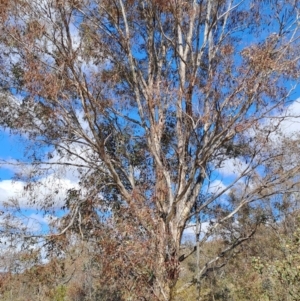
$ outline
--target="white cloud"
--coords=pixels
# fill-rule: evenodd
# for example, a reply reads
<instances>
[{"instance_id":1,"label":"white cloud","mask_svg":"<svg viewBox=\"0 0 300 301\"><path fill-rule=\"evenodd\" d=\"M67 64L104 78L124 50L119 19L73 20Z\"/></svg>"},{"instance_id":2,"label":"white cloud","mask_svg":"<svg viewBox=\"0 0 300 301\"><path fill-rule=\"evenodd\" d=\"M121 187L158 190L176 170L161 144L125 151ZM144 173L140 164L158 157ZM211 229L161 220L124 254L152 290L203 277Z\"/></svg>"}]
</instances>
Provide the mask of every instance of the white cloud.
<instances>
[{"instance_id":1,"label":"white cloud","mask_svg":"<svg viewBox=\"0 0 300 301\"><path fill-rule=\"evenodd\" d=\"M4 169L10 171L15 174L26 168L26 165L23 164L12 158L2 159L0 157L0 169ZM16 142L12 142L12 144L14 143Z\"/></svg>"},{"instance_id":2,"label":"white cloud","mask_svg":"<svg viewBox=\"0 0 300 301\"><path fill-rule=\"evenodd\" d=\"M257 129L260 135L268 133L268 141L271 147L273 147L282 142L282 138L288 138L293 140L299 138L300 128L300 99L296 99L292 104L285 108L284 112L281 112L268 118L263 121ZM253 129L249 131L249 135L255 137L256 133Z\"/></svg>"},{"instance_id":3,"label":"white cloud","mask_svg":"<svg viewBox=\"0 0 300 301\"><path fill-rule=\"evenodd\" d=\"M210 193L215 194L220 192L224 189L226 188L226 184L225 186L224 183L220 180L216 180L211 183L210 184L208 187L208 193Z\"/></svg>"},{"instance_id":4,"label":"white cloud","mask_svg":"<svg viewBox=\"0 0 300 301\"><path fill-rule=\"evenodd\" d=\"M245 162L238 158L229 158L231 159L227 159L222 162L221 168L218 169L218 171L223 177L229 176L241 174L247 167L248 166Z\"/></svg>"},{"instance_id":5,"label":"white cloud","mask_svg":"<svg viewBox=\"0 0 300 301\"><path fill-rule=\"evenodd\" d=\"M38 232L42 231L42 227L45 226L47 226L55 220L57 220L57 217L47 214L48 215L44 215L37 213L33 213L28 216L28 217L26 225L28 230L32 231L33 232Z\"/></svg>"},{"instance_id":6,"label":"white cloud","mask_svg":"<svg viewBox=\"0 0 300 301\"><path fill-rule=\"evenodd\" d=\"M3 206L3 203L13 199L22 208L38 208L47 203L52 203L56 208L63 206L67 193L68 189L79 189L78 181L79 183L80 174L77 166L72 166L72 164L77 165L88 165L97 163L97 158L92 150L83 144L72 144L64 145L63 148L71 151L58 153L55 150L50 159L45 164L41 163L38 170L44 170L52 174L42 176L38 181L31 184L35 186L33 190L25 190L27 183L20 181L6 180L0 181L0 206ZM30 178L34 172L35 166L17 161L13 158L0 159L1 168L12 171L14 173L19 173L26 177ZM84 117L83 112L78 110L76 114L82 128L87 133L88 125ZM82 167L81 172L88 172L88 168ZM20 149L21 154L25 149ZM15 145L14 141L11 142Z\"/></svg>"},{"instance_id":7,"label":"white cloud","mask_svg":"<svg viewBox=\"0 0 300 301\"><path fill-rule=\"evenodd\" d=\"M185 242L189 241L191 242L195 242L196 234L196 225L193 223L191 223L187 225L183 232L182 240ZM200 239L202 239L206 233L209 227L209 222L203 222L202 224L201 222L200 235Z\"/></svg>"},{"instance_id":8,"label":"white cloud","mask_svg":"<svg viewBox=\"0 0 300 301\"><path fill-rule=\"evenodd\" d=\"M184 231L184 235L195 235L196 233L196 225L192 223L188 224L188 225ZM206 233L207 230L209 226L209 223L207 222L203 222L202 224L201 222L201 227L200 232L202 233Z\"/></svg>"},{"instance_id":9,"label":"white cloud","mask_svg":"<svg viewBox=\"0 0 300 301\"><path fill-rule=\"evenodd\" d=\"M279 129L281 132L291 138L293 138L294 134L300 132L300 99L295 101L287 108L286 115L287 116L281 123Z\"/></svg>"},{"instance_id":10,"label":"white cloud","mask_svg":"<svg viewBox=\"0 0 300 301\"><path fill-rule=\"evenodd\" d=\"M52 175L49 176L40 180L39 183L34 183L35 187L29 190L26 189L26 183L21 181L4 180L0 182L0 206L3 206L4 203L14 200L17 205L21 208L33 208L31 209L39 208L48 203L49 206L56 208L58 208L62 206L67 195L67 191L70 189L78 189L79 185L73 182L68 179L59 179Z\"/></svg>"},{"instance_id":11,"label":"white cloud","mask_svg":"<svg viewBox=\"0 0 300 301\"><path fill-rule=\"evenodd\" d=\"M24 200L24 195L23 197L25 184L26 183L19 181L5 180L0 182L0 203L2 206L4 202L6 202L10 199L14 198L18 199L19 203L21 200L21 204Z\"/></svg>"}]
</instances>

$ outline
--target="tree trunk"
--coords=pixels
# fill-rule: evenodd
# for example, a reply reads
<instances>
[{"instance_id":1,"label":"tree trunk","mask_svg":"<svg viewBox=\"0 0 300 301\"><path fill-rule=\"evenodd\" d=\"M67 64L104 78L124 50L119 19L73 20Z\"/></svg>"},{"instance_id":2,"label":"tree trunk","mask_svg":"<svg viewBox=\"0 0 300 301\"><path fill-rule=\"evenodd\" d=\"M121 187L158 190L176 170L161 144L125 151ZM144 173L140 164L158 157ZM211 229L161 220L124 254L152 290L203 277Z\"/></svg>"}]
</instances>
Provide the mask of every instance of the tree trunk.
<instances>
[{"instance_id":1,"label":"tree trunk","mask_svg":"<svg viewBox=\"0 0 300 301\"><path fill-rule=\"evenodd\" d=\"M180 242L176 241L170 229L170 225L165 223L164 219L160 219L159 225L159 229L157 235L157 248L158 258L155 269L156 270L154 287L153 291L158 300L163 301L169 301L173 300L174 294L174 288L177 282L179 274L179 267L178 254Z\"/></svg>"}]
</instances>

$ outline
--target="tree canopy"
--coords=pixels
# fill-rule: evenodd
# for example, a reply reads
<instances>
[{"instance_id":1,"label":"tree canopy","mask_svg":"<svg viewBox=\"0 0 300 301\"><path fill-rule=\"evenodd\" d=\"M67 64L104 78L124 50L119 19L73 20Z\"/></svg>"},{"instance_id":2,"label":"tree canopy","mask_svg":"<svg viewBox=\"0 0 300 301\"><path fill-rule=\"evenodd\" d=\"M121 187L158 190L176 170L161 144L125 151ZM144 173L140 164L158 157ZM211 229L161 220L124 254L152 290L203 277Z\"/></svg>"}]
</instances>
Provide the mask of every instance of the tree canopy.
<instances>
[{"instance_id":1,"label":"tree canopy","mask_svg":"<svg viewBox=\"0 0 300 301\"><path fill-rule=\"evenodd\" d=\"M226 257L234 248L253 235L257 226L268 218L268 208L296 191L299 183L299 142L297 133L289 134L283 126L290 126L293 115L291 108L296 103L299 72L299 4L296 0L281 1L211 0L148 0L144 1L124 0L65 0L13 0L1 2L1 15L0 43L1 47L0 68L1 101L0 124L14 134L19 134L27 145L25 162L15 163L20 166L17 178L27 183L25 187L29 202L43 212L54 214L60 208L65 214L58 214L45 236L29 232L17 222L8 224L8 220L21 218L8 204L3 219L3 232L11 231L25 243L31 239L45 239L50 250L63 249L66 243L61 237L73 237L98 244L99 250L108 258L122 257L125 267L114 258L110 261L124 268L124 279L143 283L146 291L130 290L130 294L140 294L148 300L171 300L178 277L180 264L189 256L180 250L184 229L197 223L197 244L194 250L200 254L202 244L213 237L222 236L229 242L216 256L199 266L194 281L199 283L201 278L218 260ZM69 187L62 204L56 202L60 189L46 190L46 186L66 176L75 178L73 187ZM206 224L205 234L201 233L200 226Z\"/></svg>"}]
</instances>

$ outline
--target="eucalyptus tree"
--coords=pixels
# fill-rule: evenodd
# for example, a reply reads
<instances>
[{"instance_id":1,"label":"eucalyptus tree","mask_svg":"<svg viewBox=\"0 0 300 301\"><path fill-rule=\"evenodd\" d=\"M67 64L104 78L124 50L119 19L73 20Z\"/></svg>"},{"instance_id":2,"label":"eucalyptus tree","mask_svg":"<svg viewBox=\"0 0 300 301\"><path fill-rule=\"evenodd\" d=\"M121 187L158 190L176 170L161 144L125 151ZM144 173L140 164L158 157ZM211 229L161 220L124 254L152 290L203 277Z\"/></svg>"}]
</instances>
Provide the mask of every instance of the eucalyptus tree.
<instances>
[{"instance_id":1,"label":"eucalyptus tree","mask_svg":"<svg viewBox=\"0 0 300 301\"><path fill-rule=\"evenodd\" d=\"M21 133L26 141L31 142L26 163L30 163L32 168L22 179L28 181L27 191L31 192L43 184L43 173L53 176L63 168L74 171L79 182L70 190L63 206L68 209L68 214L53 231L57 237L71 231L79 233L82 238L94 235L93 227L100 228L102 218L124 230L115 237L135 238L146 245L156 259L151 261L151 272L147 271L152 299L172 300L180 268L180 262L188 256L180 251L183 230L197 219L201 218L200 224L210 221L204 235L198 231L198 248L223 225L233 225L238 211L247 207L252 221L262 221L251 213L251 207L263 206L274 197L293 192L297 186L299 147L296 136L288 137L280 125L291 117L287 106L294 103L299 72L299 1L193 0L109 0L43 0L10 0L1 3L1 86L3 90L1 101L1 124L15 133ZM195 278L198 282L208 269L234 247L251 235L251 231L234 237L228 247L200 268ZM55 205L55 193L40 201L40 208L47 211Z\"/></svg>"}]
</instances>

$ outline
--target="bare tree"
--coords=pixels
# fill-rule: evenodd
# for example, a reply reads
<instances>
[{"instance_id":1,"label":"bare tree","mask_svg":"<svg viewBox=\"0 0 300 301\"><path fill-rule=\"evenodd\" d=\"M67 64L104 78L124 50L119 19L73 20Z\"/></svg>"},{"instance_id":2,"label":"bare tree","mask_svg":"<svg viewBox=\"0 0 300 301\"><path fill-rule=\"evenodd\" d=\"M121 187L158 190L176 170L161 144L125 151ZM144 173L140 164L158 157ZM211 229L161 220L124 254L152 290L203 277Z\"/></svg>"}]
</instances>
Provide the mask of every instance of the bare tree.
<instances>
[{"instance_id":1,"label":"bare tree","mask_svg":"<svg viewBox=\"0 0 300 301\"><path fill-rule=\"evenodd\" d=\"M211 223L202 239L206 240L224 225L232 225L235 216L243 208L251 209L251 204L261 204L271 198L294 190L298 181L299 146L296 139L283 139L279 126L287 117L286 106L294 101L294 92L299 75L299 1L176 0L172 1L149 0L143 1L108 0L58 1L12 0L1 3L1 85L3 89L1 100L1 124L14 132L21 133L32 143L28 149L29 162L33 169L23 179L28 181L27 189L36 188L43 173L50 174L62 167L76 169L79 181L78 187L70 191L65 205L69 210L69 216L60 225L60 235L75 227L82 238L90 234L89 223L99 224L99 210L116 223L123 223L140 235L142 241L148 241L157 258L151 265L153 270L151 280L153 299L171 300L178 277L181 239L186 226L197 216ZM221 251L218 258L251 235L251 231L235 238L227 249ZM199 269L198 280L216 260L212 259ZM234 169L235 176L221 178L224 168ZM40 205L45 211L52 206L53 196ZM188 255L181 255L180 260L184 260ZM9 94L19 95L18 100Z\"/></svg>"}]
</instances>

